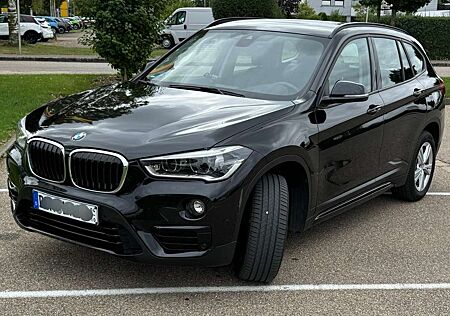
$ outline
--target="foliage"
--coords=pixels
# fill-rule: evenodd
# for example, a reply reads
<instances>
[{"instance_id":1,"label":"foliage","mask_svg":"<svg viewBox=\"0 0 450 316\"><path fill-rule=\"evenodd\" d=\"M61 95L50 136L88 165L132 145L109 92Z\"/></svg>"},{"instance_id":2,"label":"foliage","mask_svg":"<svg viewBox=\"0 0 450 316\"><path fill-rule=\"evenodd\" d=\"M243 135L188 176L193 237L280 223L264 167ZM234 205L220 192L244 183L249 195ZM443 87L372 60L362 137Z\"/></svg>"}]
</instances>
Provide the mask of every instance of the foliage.
<instances>
[{"instance_id":1,"label":"foliage","mask_svg":"<svg viewBox=\"0 0 450 316\"><path fill-rule=\"evenodd\" d=\"M292 15L296 15L298 12L298 8L299 0L278 0L278 5L280 8L285 17L288 18L292 17Z\"/></svg>"},{"instance_id":2,"label":"foliage","mask_svg":"<svg viewBox=\"0 0 450 316\"><path fill-rule=\"evenodd\" d=\"M372 6L366 7L368 6L363 6L360 2L356 2L353 6L356 16L356 20L359 21L365 21L366 19L367 9L369 9L369 20L374 22L377 11L376 7Z\"/></svg>"},{"instance_id":3,"label":"foliage","mask_svg":"<svg viewBox=\"0 0 450 316\"><path fill-rule=\"evenodd\" d=\"M89 17L90 16L96 20L91 29L82 39L82 43L90 46L114 68L119 71L124 81L129 78L135 73L144 68L154 46L159 41L159 33L162 27L161 22L162 15L168 1L156 0L91 0Z\"/></svg>"},{"instance_id":4,"label":"foliage","mask_svg":"<svg viewBox=\"0 0 450 316\"><path fill-rule=\"evenodd\" d=\"M392 1L393 0L387 2L391 4L392 4L393 15L395 11L396 12L402 12L413 13L417 11L420 8L430 3L432 1L430 0L398 0Z\"/></svg>"},{"instance_id":5,"label":"foliage","mask_svg":"<svg viewBox=\"0 0 450 316\"><path fill-rule=\"evenodd\" d=\"M341 14L339 10L333 10L330 14L328 18L328 20L338 22L344 22L346 21L346 17Z\"/></svg>"},{"instance_id":6,"label":"foliage","mask_svg":"<svg viewBox=\"0 0 450 316\"><path fill-rule=\"evenodd\" d=\"M196 6L196 2L193 0L169 0L167 6L166 6L162 15L163 18L168 18L176 9L184 7L194 7Z\"/></svg>"},{"instance_id":7,"label":"foliage","mask_svg":"<svg viewBox=\"0 0 450 316\"><path fill-rule=\"evenodd\" d=\"M428 56L432 59L441 59L450 60L450 45L447 44L450 42L450 34L448 31L450 28L450 19L446 17L429 17L407 16L398 16L395 21L395 26L403 29L421 42L427 52ZM386 24L391 24L391 20L390 17L382 17L380 22Z\"/></svg>"},{"instance_id":8,"label":"foliage","mask_svg":"<svg viewBox=\"0 0 450 316\"><path fill-rule=\"evenodd\" d=\"M277 4L276 0L211 0L211 5L213 10L214 16L217 19L231 17L259 17L272 18L279 17L283 14Z\"/></svg>"},{"instance_id":9,"label":"foliage","mask_svg":"<svg viewBox=\"0 0 450 316\"><path fill-rule=\"evenodd\" d=\"M297 18L301 19L305 19L316 20L319 18L314 9L309 4L307 0L299 3L298 7L298 11Z\"/></svg>"}]
</instances>

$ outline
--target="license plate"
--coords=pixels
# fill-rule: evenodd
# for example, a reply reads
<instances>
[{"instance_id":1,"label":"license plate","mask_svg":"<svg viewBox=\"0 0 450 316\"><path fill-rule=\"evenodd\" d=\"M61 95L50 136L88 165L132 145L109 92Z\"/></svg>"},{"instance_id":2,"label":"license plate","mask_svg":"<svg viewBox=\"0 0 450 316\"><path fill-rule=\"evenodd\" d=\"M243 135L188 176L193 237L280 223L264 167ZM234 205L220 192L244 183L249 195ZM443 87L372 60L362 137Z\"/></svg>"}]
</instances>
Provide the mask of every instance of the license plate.
<instances>
[{"instance_id":1,"label":"license plate","mask_svg":"<svg viewBox=\"0 0 450 316\"><path fill-rule=\"evenodd\" d=\"M35 190L32 191L33 199L33 205L34 209L40 210L46 212L56 215L72 219L83 222L98 225L98 206L75 201L51 195Z\"/></svg>"}]
</instances>

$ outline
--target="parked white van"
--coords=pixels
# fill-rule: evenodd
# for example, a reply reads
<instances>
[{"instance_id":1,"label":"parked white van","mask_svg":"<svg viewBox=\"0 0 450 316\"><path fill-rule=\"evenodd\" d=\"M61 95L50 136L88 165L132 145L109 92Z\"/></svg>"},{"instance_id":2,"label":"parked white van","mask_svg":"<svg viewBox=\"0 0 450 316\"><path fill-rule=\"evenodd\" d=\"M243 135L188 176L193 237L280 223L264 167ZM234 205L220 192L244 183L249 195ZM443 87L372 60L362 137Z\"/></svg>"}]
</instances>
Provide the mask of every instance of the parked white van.
<instances>
[{"instance_id":1,"label":"parked white van","mask_svg":"<svg viewBox=\"0 0 450 316\"><path fill-rule=\"evenodd\" d=\"M167 49L172 47L208 25L214 21L212 10L211 8L193 7L189 7L185 8L180 8L174 11L165 22L166 26L162 33L162 46Z\"/></svg>"}]
</instances>

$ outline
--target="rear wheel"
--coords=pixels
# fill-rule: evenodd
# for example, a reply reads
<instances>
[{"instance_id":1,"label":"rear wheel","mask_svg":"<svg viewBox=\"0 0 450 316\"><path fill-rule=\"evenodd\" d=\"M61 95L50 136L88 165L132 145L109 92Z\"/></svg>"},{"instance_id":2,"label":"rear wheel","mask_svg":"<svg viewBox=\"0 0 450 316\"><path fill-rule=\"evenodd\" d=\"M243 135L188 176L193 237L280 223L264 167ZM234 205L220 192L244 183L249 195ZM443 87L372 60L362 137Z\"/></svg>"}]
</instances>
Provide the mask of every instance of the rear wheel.
<instances>
[{"instance_id":1,"label":"rear wheel","mask_svg":"<svg viewBox=\"0 0 450 316\"><path fill-rule=\"evenodd\" d=\"M415 157L411 164L407 179L404 186L393 189L393 194L401 199L409 201L417 201L423 198L428 191L431 184L434 173L435 167L436 147L434 138L429 132L425 131L421 135L415 151Z\"/></svg>"},{"instance_id":2,"label":"rear wheel","mask_svg":"<svg viewBox=\"0 0 450 316\"><path fill-rule=\"evenodd\" d=\"M65 28L61 27L58 28L58 33L60 34L64 34L65 32Z\"/></svg>"},{"instance_id":3,"label":"rear wheel","mask_svg":"<svg viewBox=\"0 0 450 316\"><path fill-rule=\"evenodd\" d=\"M30 44L36 44L39 39L39 34L35 32L31 31L24 33L23 39L24 41Z\"/></svg>"},{"instance_id":4,"label":"rear wheel","mask_svg":"<svg viewBox=\"0 0 450 316\"><path fill-rule=\"evenodd\" d=\"M289 203L289 195L288 186L285 178L279 175L267 174L258 182L254 190L249 209L249 220L247 226L243 227L244 231L244 238L243 243L237 253L236 263L237 273L240 278L247 281L270 282L275 278L279 270L281 264L287 232Z\"/></svg>"}]
</instances>

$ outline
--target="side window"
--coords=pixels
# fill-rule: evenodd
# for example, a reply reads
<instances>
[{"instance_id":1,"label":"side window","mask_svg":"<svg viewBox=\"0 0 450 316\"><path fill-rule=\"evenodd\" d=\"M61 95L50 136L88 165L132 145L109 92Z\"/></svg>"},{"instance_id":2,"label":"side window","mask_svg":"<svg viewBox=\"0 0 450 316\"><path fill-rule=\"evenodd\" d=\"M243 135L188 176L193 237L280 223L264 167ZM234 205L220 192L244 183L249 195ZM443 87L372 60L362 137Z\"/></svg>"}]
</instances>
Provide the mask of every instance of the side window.
<instances>
[{"instance_id":1,"label":"side window","mask_svg":"<svg viewBox=\"0 0 450 316\"><path fill-rule=\"evenodd\" d=\"M405 77L404 79L407 80L411 79L415 76L409 62L402 45L400 42L397 42L397 43L399 47L401 59L402 61L403 69Z\"/></svg>"},{"instance_id":2,"label":"side window","mask_svg":"<svg viewBox=\"0 0 450 316\"><path fill-rule=\"evenodd\" d=\"M406 51L410 59L414 74L415 75L423 71L424 69L425 63L422 54L415 48L410 44L404 43Z\"/></svg>"},{"instance_id":3,"label":"side window","mask_svg":"<svg viewBox=\"0 0 450 316\"><path fill-rule=\"evenodd\" d=\"M382 87L386 88L402 82L403 78L400 59L397 47L396 41L394 40L382 38L374 38L374 41L377 52L380 69L380 73L382 81Z\"/></svg>"},{"instance_id":4,"label":"side window","mask_svg":"<svg viewBox=\"0 0 450 316\"><path fill-rule=\"evenodd\" d=\"M7 23L7 19L5 15L1 15L0 13L0 23Z\"/></svg>"},{"instance_id":5,"label":"side window","mask_svg":"<svg viewBox=\"0 0 450 316\"><path fill-rule=\"evenodd\" d=\"M170 25L180 25L185 23L186 17L186 11L179 11L171 17L168 23Z\"/></svg>"},{"instance_id":6,"label":"side window","mask_svg":"<svg viewBox=\"0 0 450 316\"><path fill-rule=\"evenodd\" d=\"M329 82L328 92L331 92L337 81L350 81L364 85L366 92L372 92L371 65L369 49L367 40L368 39L363 38L354 40L347 44L341 52L330 74L328 82Z\"/></svg>"}]
</instances>

